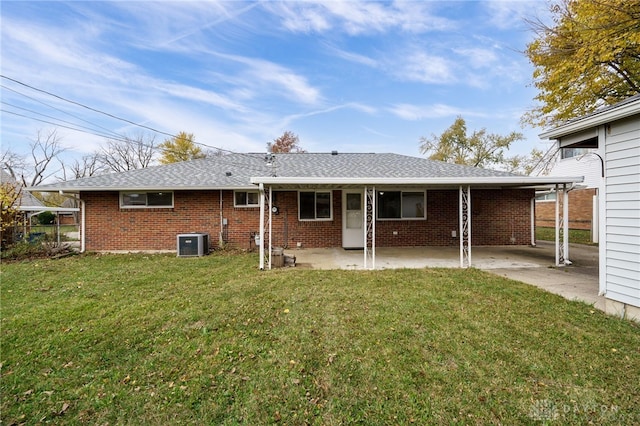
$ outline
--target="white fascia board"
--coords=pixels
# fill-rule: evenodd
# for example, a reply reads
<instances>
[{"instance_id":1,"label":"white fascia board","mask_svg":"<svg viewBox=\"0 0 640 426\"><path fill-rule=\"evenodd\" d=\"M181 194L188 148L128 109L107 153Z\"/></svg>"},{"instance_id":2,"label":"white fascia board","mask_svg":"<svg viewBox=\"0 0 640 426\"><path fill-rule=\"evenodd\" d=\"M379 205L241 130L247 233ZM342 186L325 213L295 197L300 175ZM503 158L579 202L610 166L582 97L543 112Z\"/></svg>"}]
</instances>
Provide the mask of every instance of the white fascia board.
<instances>
[{"instance_id":1,"label":"white fascia board","mask_svg":"<svg viewBox=\"0 0 640 426\"><path fill-rule=\"evenodd\" d=\"M80 188L76 187L72 188L66 187L48 187L44 188L34 187L23 188L29 192L60 192L70 194L76 194L80 192L102 192L125 191L173 191L171 192L182 191L225 190L243 190L252 189L253 185L245 185L247 186L201 187L121 187L84 187Z\"/></svg>"},{"instance_id":2,"label":"white fascia board","mask_svg":"<svg viewBox=\"0 0 640 426\"><path fill-rule=\"evenodd\" d=\"M58 207L36 206L19 206L18 209L20 211L39 211L44 212L42 211L59 212L79 212L81 208L66 208Z\"/></svg>"},{"instance_id":3,"label":"white fascia board","mask_svg":"<svg viewBox=\"0 0 640 426\"><path fill-rule=\"evenodd\" d=\"M388 185L408 186L413 185L467 185L478 186L482 185L511 186L532 186L539 185L579 183L583 181L583 177L544 177L510 176L508 177L479 177L457 178L328 178L306 177L257 177L251 178L251 183L255 184L276 185Z\"/></svg>"},{"instance_id":4,"label":"white fascia board","mask_svg":"<svg viewBox=\"0 0 640 426\"><path fill-rule=\"evenodd\" d=\"M567 135L609 123L635 115L640 114L640 99L617 108L613 108L597 114L597 112L569 122L554 129L544 132L538 136L542 139L558 139Z\"/></svg>"}]
</instances>

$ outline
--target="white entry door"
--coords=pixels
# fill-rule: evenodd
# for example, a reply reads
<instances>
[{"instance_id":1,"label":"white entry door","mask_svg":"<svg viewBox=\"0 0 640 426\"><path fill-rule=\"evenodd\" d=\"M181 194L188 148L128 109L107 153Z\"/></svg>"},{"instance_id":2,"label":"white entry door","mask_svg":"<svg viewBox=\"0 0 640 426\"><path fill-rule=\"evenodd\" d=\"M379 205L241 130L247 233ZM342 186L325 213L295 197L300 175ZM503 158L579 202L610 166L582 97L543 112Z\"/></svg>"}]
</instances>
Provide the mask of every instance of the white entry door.
<instances>
[{"instance_id":1,"label":"white entry door","mask_svg":"<svg viewBox=\"0 0 640 426\"><path fill-rule=\"evenodd\" d=\"M342 234L343 248L363 248L364 235L363 226L364 222L363 199L363 195L362 191L354 190L343 190L343 198L342 203L343 209L343 230Z\"/></svg>"}]
</instances>

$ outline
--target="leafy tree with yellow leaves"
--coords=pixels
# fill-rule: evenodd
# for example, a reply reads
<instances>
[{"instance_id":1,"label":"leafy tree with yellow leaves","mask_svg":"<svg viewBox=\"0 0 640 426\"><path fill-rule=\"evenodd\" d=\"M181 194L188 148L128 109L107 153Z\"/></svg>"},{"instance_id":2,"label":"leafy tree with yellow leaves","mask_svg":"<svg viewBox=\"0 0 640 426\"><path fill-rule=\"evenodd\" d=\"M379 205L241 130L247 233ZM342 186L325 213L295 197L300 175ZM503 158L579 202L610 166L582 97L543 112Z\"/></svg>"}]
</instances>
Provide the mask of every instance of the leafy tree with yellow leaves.
<instances>
[{"instance_id":1,"label":"leafy tree with yellow leaves","mask_svg":"<svg viewBox=\"0 0 640 426\"><path fill-rule=\"evenodd\" d=\"M501 168L513 171L521 168L525 158L518 159L505 157L505 155L512 143L524 139L521 133L513 132L505 136L489 133L484 128L468 134L465 120L459 115L452 125L440 135L432 134L430 138L420 137L420 152L428 155L429 159L446 162L483 168Z\"/></svg>"},{"instance_id":2,"label":"leafy tree with yellow leaves","mask_svg":"<svg viewBox=\"0 0 640 426\"><path fill-rule=\"evenodd\" d=\"M640 92L640 0L560 0L549 7L554 20L552 27L539 21L529 21L530 25L537 35L536 39L528 45L525 53L535 67L533 75L535 87L540 91L535 98L541 103L522 118L525 123L544 126L554 125L591 112L598 107L615 103Z\"/></svg>"},{"instance_id":3,"label":"leafy tree with yellow leaves","mask_svg":"<svg viewBox=\"0 0 640 426\"><path fill-rule=\"evenodd\" d=\"M0 237L3 243L11 244L13 241L13 231L18 221L19 212L18 209L18 205L21 195L21 186L14 182L8 182L2 181L0 184Z\"/></svg>"},{"instance_id":4,"label":"leafy tree with yellow leaves","mask_svg":"<svg viewBox=\"0 0 640 426\"><path fill-rule=\"evenodd\" d=\"M194 141L194 135L183 131L171 138L167 139L159 145L161 152L161 156L159 160L160 164L167 164L207 157L201 148L196 145Z\"/></svg>"}]
</instances>

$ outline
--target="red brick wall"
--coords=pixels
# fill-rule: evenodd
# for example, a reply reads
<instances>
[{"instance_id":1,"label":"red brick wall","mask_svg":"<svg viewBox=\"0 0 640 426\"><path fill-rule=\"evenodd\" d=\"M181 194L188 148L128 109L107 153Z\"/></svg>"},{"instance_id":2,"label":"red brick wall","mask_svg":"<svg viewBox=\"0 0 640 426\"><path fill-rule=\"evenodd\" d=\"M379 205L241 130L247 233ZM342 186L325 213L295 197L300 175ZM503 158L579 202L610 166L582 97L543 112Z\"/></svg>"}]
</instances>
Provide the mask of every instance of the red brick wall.
<instances>
[{"instance_id":1,"label":"red brick wall","mask_svg":"<svg viewBox=\"0 0 640 426\"><path fill-rule=\"evenodd\" d=\"M220 230L220 191L175 191L173 209L120 209L118 192L81 193L81 197L86 203L86 250L104 251L125 250L175 250L177 233L209 232L212 247L218 245ZM530 243L530 200L534 193L529 190L471 190L472 218L472 245L499 245L512 244L525 245ZM427 220L376 221L376 245L381 246L407 246L420 245L443 246L459 244L459 239L451 236L451 230L459 234L458 215L458 190L428 190L427 195ZM298 221L298 200L296 191L274 192L274 205L279 206L279 214L272 216L272 242L274 246L296 247L298 242L303 247L340 247L342 243L342 190L333 190L333 218L329 221ZM223 216L227 221L223 234L225 241L236 247L248 249L255 246L250 239L251 231L259 231L259 208L237 208L233 206L233 191L223 191Z\"/></svg>"},{"instance_id":2,"label":"red brick wall","mask_svg":"<svg viewBox=\"0 0 640 426\"><path fill-rule=\"evenodd\" d=\"M593 216L593 196L596 195L596 189L578 189L569 192L569 228L574 229L579 229L590 230ZM545 227L555 227L555 211L556 207L554 201L538 201L536 204L536 226ZM563 197L560 191L558 196L561 210Z\"/></svg>"}]
</instances>

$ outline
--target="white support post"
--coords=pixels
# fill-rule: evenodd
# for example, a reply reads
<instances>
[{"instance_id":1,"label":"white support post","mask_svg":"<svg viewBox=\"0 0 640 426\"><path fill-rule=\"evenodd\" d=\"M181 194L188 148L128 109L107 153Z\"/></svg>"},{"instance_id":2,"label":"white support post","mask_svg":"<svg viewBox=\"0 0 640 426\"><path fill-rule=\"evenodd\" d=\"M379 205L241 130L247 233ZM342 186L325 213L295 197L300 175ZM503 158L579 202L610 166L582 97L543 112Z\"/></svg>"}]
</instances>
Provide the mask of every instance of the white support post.
<instances>
[{"instance_id":1,"label":"white support post","mask_svg":"<svg viewBox=\"0 0 640 426\"><path fill-rule=\"evenodd\" d=\"M555 195L556 193L555 202L555 265L559 267L562 259L560 243L560 211L559 186L557 183L555 186Z\"/></svg>"},{"instance_id":2,"label":"white support post","mask_svg":"<svg viewBox=\"0 0 640 426\"><path fill-rule=\"evenodd\" d=\"M564 265L571 265L572 262L569 259L569 194L567 188L567 184L563 184L563 242L563 261Z\"/></svg>"},{"instance_id":3,"label":"white support post","mask_svg":"<svg viewBox=\"0 0 640 426\"><path fill-rule=\"evenodd\" d=\"M531 246L534 247L536 246L535 227L536 229L535 216L535 198L534 196L531 200L530 213L530 224L531 230L530 228L531 240Z\"/></svg>"},{"instance_id":4,"label":"white support post","mask_svg":"<svg viewBox=\"0 0 640 426\"><path fill-rule=\"evenodd\" d=\"M263 184L259 184L259 193L260 199L259 203L260 209L260 213L259 240L259 269L264 271L264 263L265 257L263 240L264 236L264 231L265 203L265 194Z\"/></svg>"},{"instance_id":5,"label":"white support post","mask_svg":"<svg viewBox=\"0 0 640 426\"><path fill-rule=\"evenodd\" d=\"M364 238L364 269L375 269L375 230L376 194L375 187L364 187L365 203L365 215Z\"/></svg>"},{"instance_id":6,"label":"white support post","mask_svg":"<svg viewBox=\"0 0 640 426\"><path fill-rule=\"evenodd\" d=\"M471 199L470 186L465 187L461 186L459 188L459 213L460 235L460 268L467 268L471 266Z\"/></svg>"},{"instance_id":7,"label":"white support post","mask_svg":"<svg viewBox=\"0 0 640 426\"><path fill-rule=\"evenodd\" d=\"M264 207L268 208L268 232L269 234L267 251L268 249L268 269L271 270L272 268L272 188L270 185L268 195L268 204Z\"/></svg>"}]
</instances>

